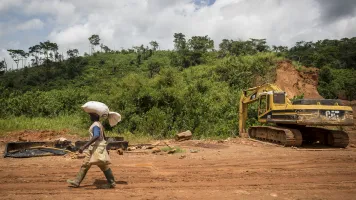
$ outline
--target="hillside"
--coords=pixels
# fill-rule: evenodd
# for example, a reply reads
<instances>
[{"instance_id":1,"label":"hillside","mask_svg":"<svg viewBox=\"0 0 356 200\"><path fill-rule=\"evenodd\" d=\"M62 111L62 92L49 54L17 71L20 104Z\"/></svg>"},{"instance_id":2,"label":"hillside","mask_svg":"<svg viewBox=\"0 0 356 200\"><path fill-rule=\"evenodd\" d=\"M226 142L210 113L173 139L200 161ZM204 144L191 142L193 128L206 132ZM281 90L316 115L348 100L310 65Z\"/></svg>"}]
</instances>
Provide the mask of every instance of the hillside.
<instances>
[{"instance_id":1,"label":"hillside","mask_svg":"<svg viewBox=\"0 0 356 200\"><path fill-rule=\"evenodd\" d=\"M284 59L276 56L272 53L263 53L252 56L228 57L221 59L213 59L205 64L183 69L170 66L169 59L169 52L157 52L138 67L129 63L136 58L131 54L97 54L93 56L83 58L80 62L87 63L75 77L66 79L66 75L58 74L64 78L55 78L42 81L38 84L24 89L20 84L28 84L29 75L24 76L22 71L8 73L4 80L3 85L7 86L2 89L2 99L0 103L2 108L1 115L9 119L13 117L42 118L53 118L61 116L66 116L77 119L82 118L84 120L72 120L81 123L74 126L85 127L86 117L80 109L80 105L89 100L95 100L105 102L112 110L120 112L123 117L122 124L111 131L118 132L146 133L155 137L168 137L182 130L192 130L197 137L226 136L237 135L237 106L241 89L251 87L256 76L261 76L266 82L274 80L269 71L274 71L277 61ZM43 66L28 69L29 74L43 78L42 74L37 75ZM155 72L149 68L154 64L160 68ZM13 87L5 81L14 82L17 87ZM208 56L213 58L217 55L212 52ZM10 130L14 129L8 125L3 125ZM255 118L248 123L255 123Z\"/></svg>"},{"instance_id":2,"label":"hillside","mask_svg":"<svg viewBox=\"0 0 356 200\"><path fill-rule=\"evenodd\" d=\"M113 134L126 133L157 138L171 137L177 132L190 129L196 138L236 136L238 132L238 104L241 90L261 84L274 82L287 92L289 98L304 96L304 98L340 98L349 100L354 98L355 90L350 85L356 80L353 76L355 69L349 67L343 69L326 65L320 68L302 66L303 60L299 63L288 59L292 54L301 53L300 49L294 49L272 52L265 40L237 41L223 40L218 51L212 49L211 40L206 36L187 41L180 34L175 35L175 51L151 49L142 46L120 51L99 52L81 57L73 56L63 61L46 60L41 64L19 70L10 71L0 76L0 125L3 132L28 129L41 129L60 130L67 129L72 133L84 134L88 120L86 115L79 107L88 100L104 101L112 110L121 113L123 117L122 124L112 129L105 123L106 130ZM250 106L248 125L258 124L255 104ZM335 58L342 62L344 58Z\"/></svg>"}]
</instances>

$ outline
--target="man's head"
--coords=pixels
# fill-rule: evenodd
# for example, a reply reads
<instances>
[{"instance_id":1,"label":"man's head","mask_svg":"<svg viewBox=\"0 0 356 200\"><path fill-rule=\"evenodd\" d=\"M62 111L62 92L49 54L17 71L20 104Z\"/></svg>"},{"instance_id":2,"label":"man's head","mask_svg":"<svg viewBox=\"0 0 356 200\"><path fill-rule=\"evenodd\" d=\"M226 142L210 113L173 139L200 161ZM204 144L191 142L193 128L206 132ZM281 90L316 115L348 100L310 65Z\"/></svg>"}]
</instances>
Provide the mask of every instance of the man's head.
<instances>
[{"instance_id":1,"label":"man's head","mask_svg":"<svg viewBox=\"0 0 356 200\"><path fill-rule=\"evenodd\" d=\"M94 113L89 113L91 121L96 122L94 121L99 121L99 117L100 118L98 114Z\"/></svg>"}]
</instances>

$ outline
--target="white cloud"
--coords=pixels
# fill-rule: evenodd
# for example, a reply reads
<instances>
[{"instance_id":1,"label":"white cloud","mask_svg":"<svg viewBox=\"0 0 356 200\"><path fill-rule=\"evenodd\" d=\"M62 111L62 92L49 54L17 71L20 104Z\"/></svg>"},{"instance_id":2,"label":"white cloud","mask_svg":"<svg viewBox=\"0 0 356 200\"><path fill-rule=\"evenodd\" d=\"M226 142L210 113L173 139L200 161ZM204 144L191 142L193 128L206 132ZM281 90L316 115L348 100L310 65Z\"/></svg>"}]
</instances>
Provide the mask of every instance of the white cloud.
<instances>
[{"instance_id":1,"label":"white cloud","mask_svg":"<svg viewBox=\"0 0 356 200\"><path fill-rule=\"evenodd\" d=\"M99 34L102 43L116 49L125 48L143 44L147 45L152 40L156 40L160 45L161 49L173 48L173 34L177 32L183 32L188 38L194 35L209 35L215 42L216 48L222 39L235 39L266 38L269 44L293 46L298 40L313 41L326 38L337 39L344 37L352 37L356 35L356 16L348 13L347 18L333 18L329 23L325 23L325 16L320 1L302 0L297 1L289 0L273 0L269 1L255 0L217 0L212 6L204 6L204 0L197 7L192 0L122 0L118 1L108 0L78 0L74 1L68 0L33 0L19 5L20 0L16 0L16 5L21 7L25 16L41 19L44 24L37 23L37 27L51 27L48 36L41 41L48 39L58 43L63 53L69 48L78 48L81 53L88 50L88 37L92 34ZM6 10L13 6L15 1L1 0L0 9ZM327 6L328 13L334 10ZM22 28L32 26L23 24ZM0 40L0 45L5 42Z\"/></svg>"},{"instance_id":2,"label":"white cloud","mask_svg":"<svg viewBox=\"0 0 356 200\"><path fill-rule=\"evenodd\" d=\"M19 6L22 4L22 0L1 0L0 3L0 11L4 11L9 9L10 8L14 7Z\"/></svg>"},{"instance_id":3,"label":"white cloud","mask_svg":"<svg viewBox=\"0 0 356 200\"><path fill-rule=\"evenodd\" d=\"M16 28L18 30L22 31L24 30L39 29L43 28L44 24L40 19L32 19L30 20L25 22L17 25Z\"/></svg>"},{"instance_id":4,"label":"white cloud","mask_svg":"<svg viewBox=\"0 0 356 200\"><path fill-rule=\"evenodd\" d=\"M88 26L86 25L77 25L70 27L60 31L54 31L49 35L49 39L59 44L61 44L67 46L71 46L82 43L82 42L86 40L90 37L90 33L91 33Z\"/></svg>"},{"instance_id":5,"label":"white cloud","mask_svg":"<svg viewBox=\"0 0 356 200\"><path fill-rule=\"evenodd\" d=\"M157 40L160 44L161 48L173 48L173 34L177 32L182 32L188 37L195 35L208 35L214 40L217 47L223 38L232 39L265 38L271 44L293 45L299 39L317 33L316 35L324 37L325 35L318 32L317 24L317 20L319 16L318 9L315 2L305 0L297 1L256 1L228 0L219 0L211 6L207 7L199 7L200 9L189 0L180 1L176 0L172 1L160 0L142 1L138 0L106 1L101 1L99 5L95 0L84 1L81 0L72 2L81 17L82 25L89 34L99 34L103 43L111 46L127 48L136 45L147 44L152 40ZM68 41L64 43L80 44L87 50L87 40L80 41L80 37L73 37L67 40L68 36L60 33L69 32L73 30L73 26L69 26L57 31L50 33L59 41Z\"/></svg>"},{"instance_id":6,"label":"white cloud","mask_svg":"<svg viewBox=\"0 0 356 200\"><path fill-rule=\"evenodd\" d=\"M76 7L70 2L72 1L50 0L33 0L28 3L23 5L24 9L24 13L28 15L48 15L48 17L52 16L56 19L56 23L61 24L72 24L76 22L77 16L76 11L75 13ZM96 3L100 3L99 1Z\"/></svg>"}]
</instances>

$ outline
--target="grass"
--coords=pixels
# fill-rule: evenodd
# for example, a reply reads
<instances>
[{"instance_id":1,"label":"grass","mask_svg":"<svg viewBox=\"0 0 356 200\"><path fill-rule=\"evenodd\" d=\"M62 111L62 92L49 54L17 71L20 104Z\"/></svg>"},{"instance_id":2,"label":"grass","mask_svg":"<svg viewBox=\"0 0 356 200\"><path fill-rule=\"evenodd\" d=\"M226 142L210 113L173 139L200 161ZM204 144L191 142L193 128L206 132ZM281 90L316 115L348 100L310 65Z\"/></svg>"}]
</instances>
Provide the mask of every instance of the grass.
<instances>
[{"instance_id":1,"label":"grass","mask_svg":"<svg viewBox=\"0 0 356 200\"><path fill-rule=\"evenodd\" d=\"M64 116L53 117L55 118L43 117L35 117L31 118L23 116L17 117L11 117L4 119L0 119L0 136L4 136L12 132L18 131L29 130L51 130L56 131L67 130L68 134L77 135L84 137L88 137L88 132L89 124L85 125L84 121L83 116L77 115L62 115ZM142 133L134 133L128 132L118 133L114 131L105 131L106 136L110 137L121 136L131 143L149 143L157 139L151 135ZM198 139L209 139L216 140L225 139L230 136L226 135L221 136L215 135L217 136L203 137L203 136ZM175 147L177 153L184 152L180 147ZM168 151L172 149L165 149L161 151ZM120 123L117 125L120 126Z\"/></svg>"},{"instance_id":2,"label":"grass","mask_svg":"<svg viewBox=\"0 0 356 200\"><path fill-rule=\"evenodd\" d=\"M5 119L0 119L0 136L4 136L10 133L15 131L32 130L51 130L55 131L68 130L68 133L74 135L78 135L82 137L88 137L88 132L89 124L86 126L83 120L83 116L77 115L64 115L57 117L52 118L46 117L37 117L31 118L22 116L18 117L12 117ZM115 131L106 131L105 133L107 137L124 136L125 140L131 143L147 143L153 140L152 136L145 134L134 134L130 132L121 133L119 134Z\"/></svg>"},{"instance_id":3,"label":"grass","mask_svg":"<svg viewBox=\"0 0 356 200\"><path fill-rule=\"evenodd\" d=\"M307 69L303 68L303 66L300 62L296 61L292 61L292 64L298 72L303 72Z\"/></svg>"},{"instance_id":4,"label":"grass","mask_svg":"<svg viewBox=\"0 0 356 200\"><path fill-rule=\"evenodd\" d=\"M18 117L13 117L5 119L0 119L0 135L4 135L8 133L8 132L26 130L53 130L58 131L66 129L69 134L76 134L82 136L86 135L87 131L82 125L82 119L78 116L72 116L66 115L68 116L60 116L55 118L43 117L39 117L31 118L22 116Z\"/></svg>"},{"instance_id":5,"label":"grass","mask_svg":"<svg viewBox=\"0 0 356 200\"><path fill-rule=\"evenodd\" d=\"M165 146L167 147L163 147L162 146L161 151L166 152L167 152L173 149L176 149L175 153L184 153L185 151L185 150L178 146L171 147Z\"/></svg>"}]
</instances>

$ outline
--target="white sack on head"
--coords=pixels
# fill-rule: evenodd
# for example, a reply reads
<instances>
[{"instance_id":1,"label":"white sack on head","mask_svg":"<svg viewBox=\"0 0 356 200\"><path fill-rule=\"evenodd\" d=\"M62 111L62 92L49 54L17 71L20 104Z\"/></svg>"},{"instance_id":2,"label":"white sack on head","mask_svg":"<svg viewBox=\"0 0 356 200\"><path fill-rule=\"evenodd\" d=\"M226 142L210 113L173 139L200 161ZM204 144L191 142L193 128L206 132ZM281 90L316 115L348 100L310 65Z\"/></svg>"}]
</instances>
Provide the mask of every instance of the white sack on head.
<instances>
[{"instance_id":1,"label":"white sack on head","mask_svg":"<svg viewBox=\"0 0 356 200\"><path fill-rule=\"evenodd\" d=\"M121 115L119 113L115 112L109 112L109 116L108 117L109 123L111 127L115 126L117 123L121 121Z\"/></svg>"},{"instance_id":2,"label":"white sack on head","mask_svg":"<svg viewBox=\"0 0 356 200\"><path fill-rule=\"evenodd\" d=\"M103 103L95 101L90 101L86 103L85 103L82 107L83 110L88 113L95 113L99 115L101 117L107 117L109 113L109 109L108 106Z\"/></svg>"}]
</instances>

